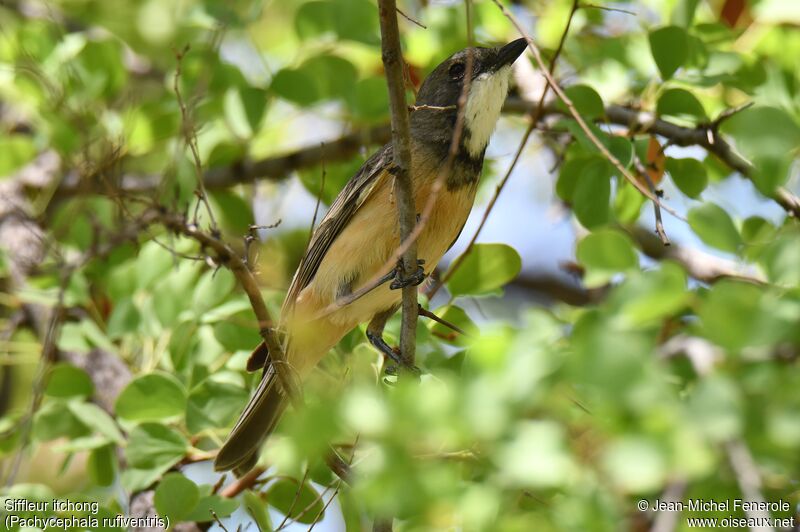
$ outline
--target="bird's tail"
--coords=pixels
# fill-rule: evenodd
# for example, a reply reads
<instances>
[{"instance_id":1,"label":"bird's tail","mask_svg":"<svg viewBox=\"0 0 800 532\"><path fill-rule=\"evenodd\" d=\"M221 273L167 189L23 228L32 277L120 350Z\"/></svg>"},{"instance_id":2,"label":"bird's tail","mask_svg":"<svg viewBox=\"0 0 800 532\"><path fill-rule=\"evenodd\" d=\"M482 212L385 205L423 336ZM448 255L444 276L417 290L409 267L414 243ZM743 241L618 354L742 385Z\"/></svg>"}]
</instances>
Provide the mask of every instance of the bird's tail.
<instances>
[{"instance_id":1,"label":"bird's tail","mask_svg":"<svg viewBox=\"0 0 800 532\"><path fill-rule=\"evenodd\" d=\"M239 475L243 474L253 467L258 460L261 446L267 437L275 427L286 405L287 400L278 379L275 369L266 358L266 346L262 343L251 356L251 360L259 357L263 358L265 363L263 375L260 383L215 459L214 468L218 471L234 470L235 474Z\"/></svg>"}]
</instances>

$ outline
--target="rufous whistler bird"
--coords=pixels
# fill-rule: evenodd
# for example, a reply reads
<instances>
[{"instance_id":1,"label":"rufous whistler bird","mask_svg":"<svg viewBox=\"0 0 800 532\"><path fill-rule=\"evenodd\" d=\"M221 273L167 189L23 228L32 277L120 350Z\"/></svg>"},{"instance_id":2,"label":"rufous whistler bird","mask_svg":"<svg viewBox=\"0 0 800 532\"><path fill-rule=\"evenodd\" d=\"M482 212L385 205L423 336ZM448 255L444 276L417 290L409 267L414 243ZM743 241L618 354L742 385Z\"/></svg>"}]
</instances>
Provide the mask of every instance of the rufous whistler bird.
<instances>
[{"instance_id":1,"label":"rufous whistler bird","mask_svg":"<svg viewBox=\"0 0 800 532\"><path fill-rule=\"evenodd\" d=\"M470 79L458 148L424 229L417 240L420 263L418 274L412 279L392 278L392 271L382 271L400 244L398 219L393 188L393 147L390 142L370 157L340 193L315 231L294 276L282 307L279 328L285 332L285 355L292 374L303 379L343 336L360 324L369 321L367 336L372 345L388 357L396 358L396 354L382 339L383 326L400 305L403 285L410 283L419 284L433 269L458 237L472 208L487 146L498 119L508 91L512 64L526 48L526 39L519 39L499 48L470 48L457 52L436 67L422 83L417 96L416 106L432 106L416 110L410 115L411 159L410 172L417 210L425 206L438 175L447 162L458 116L457 106L466 78ZM214 461L216 470L234 470L241 475L256 464L262 444L277 422L288 401L262 342L250 358L263 365L263 376L256 390ZM356 291L371 280L384 275L387 281L361 297L327 314L323 311L338 299Z\"/></svg>"}]
</instances>

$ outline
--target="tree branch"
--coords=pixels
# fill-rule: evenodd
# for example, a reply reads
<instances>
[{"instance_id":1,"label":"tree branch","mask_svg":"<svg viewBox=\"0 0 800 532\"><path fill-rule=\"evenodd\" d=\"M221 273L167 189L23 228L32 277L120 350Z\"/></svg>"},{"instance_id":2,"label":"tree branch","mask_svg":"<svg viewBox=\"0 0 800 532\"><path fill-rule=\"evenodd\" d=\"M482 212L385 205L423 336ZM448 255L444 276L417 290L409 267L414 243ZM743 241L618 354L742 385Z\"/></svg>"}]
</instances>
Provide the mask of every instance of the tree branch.
<instances>
[{"instance_id":1,"label":"tree branch","mask_svg":"<svg viewBox=\"0 0 800 532\"><path fill-rule=\"evenodd\" d=\"M391 128L385 124L347 134L335 140L325 143L324 149L318 145L295 150L287 154L270 157L254 161L247 160L207 170L204 175L206 188L210 190L225 188L238 184L252 183L262 179L276 181L285 180L295 171L319 165L323 160L327 163L347 160L368 144L383 144L391 139ZM604 119L606 123L628 127L634 134L648 133L664 137L671 144L679 146L700 146L717 157L729 168L749 178L753 171L752 164L736 152L721 134L713 133L710 140L707 126L689 127L681 126L659 118L653 113L612 104L605 107ZM75 172L63 178L53 197L60 199L88 193L96 193L101 190L99 176L95 175L83 179ZM124 192L145 193L154 191L163 178L159 175L144 175L126 174L120 179L119 186ZM785 188L779 186L772 198L790 215L800 218L800 198ZM529 114L535 111L537 103L522 98L508 97L503 110L505 114ZM24 184L31 189L45 189L49 184L37 179L23 179ZM566 115L565 111L551 104L544 107L543 116Z\"/></svg>"},{"instance_id":2,"label":"tree branch","mask_svg":"<svg viewBox=\"0 0 800 532\"><path fill-rule=\"evenodd\" d=\"M702 282L712 283L724 278L734 278L748 282L760 284L765 282L764 278L757 274L750 274L739 271L735 262L711 255L696 249L684 247L676 245L666 246L654 235L648 229L638 226L625 229L638 244L644 254L655 260L673 260L681 264L690 276Z\"/></svg>"},{"instance_id":3,"label":"tree branch","mask_svg":"<svg viewBox=\"0 0 800 532\"><path fill-rule=\"evenodd\" d=\"M633 134L648 133L664 137L673 145L682 146L700 146L720 159L726 166L748 178L752 178L754 168L752 164L734 150L721 134L707 125L700 125L694 128L677 125L657 117L654 113L636 110L617 105L607 105L605 109L605 119L609 123L628 127ZM790 215L800 218L800 198L785 188L780 186L771 197ZM530 112L533 103L525 100L510 98L505 105L504 111L520 113ZM564 111L551 106L547 111L551 114L566 115Z\"/></svg>"},{"instance_id":4,"label":"tree branch","mask_svg":"<svg viewBox=\"0 0 800 532\"><path fill-rule=\"evenodd\" d=\"M382 58L386 74L391 113L393 156L394 191L397 202L400 242L406 241L411 235L416 224L416 209L411 178L411 146L409 121L403 74L403 61L396 13L397 9L395 0L378 0L380 21ZM407 368L413 367L415 362L417 311L417 286L413 285L403 287L402 300L402 322L400 338L401 356ZM402 273L404 277L410 277L417 271L417 243L412 241L406 248L402 256Z\"/></svg>"}]
</instances>

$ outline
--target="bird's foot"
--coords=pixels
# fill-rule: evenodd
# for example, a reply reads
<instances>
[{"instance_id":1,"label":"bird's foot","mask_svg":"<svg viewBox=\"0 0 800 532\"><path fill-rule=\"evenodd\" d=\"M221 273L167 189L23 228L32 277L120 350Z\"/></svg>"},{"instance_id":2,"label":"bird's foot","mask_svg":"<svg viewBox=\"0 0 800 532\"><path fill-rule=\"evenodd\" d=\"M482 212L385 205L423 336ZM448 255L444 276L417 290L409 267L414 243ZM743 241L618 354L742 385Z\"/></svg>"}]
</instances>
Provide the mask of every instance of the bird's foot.
<instances>
[{"instance_id":1,"label":"bird's foot","mask_svg":"<svg viewBox=\"0 0 800 532\"><path fill-rule=\"evenodd\" d=\"M393 280L390 285L390 288L394 290L404 288L408 286L417 286L423 282L427 276L426 275L423 266L425 262L423 259L417 260L418 269L409 276L405 276L402 260L398 262L398 264L395 269Z\"/></svg>"},{"instance_id":2,"label":"bird's foot","mask_svg":"<svg viewBox=\"0 0 800 532\"><path fill-rule=\"evenodd\" d=\"M387 365L384 370L387 375L398 375L398 368L402 368L418 379L421 374L421 370L416 366L408 364L402 357L398 348L393 348L386 343L380 335L374 334L368 331L367 335L369 342L394 364Z\"/></svg>"}]
</instances>

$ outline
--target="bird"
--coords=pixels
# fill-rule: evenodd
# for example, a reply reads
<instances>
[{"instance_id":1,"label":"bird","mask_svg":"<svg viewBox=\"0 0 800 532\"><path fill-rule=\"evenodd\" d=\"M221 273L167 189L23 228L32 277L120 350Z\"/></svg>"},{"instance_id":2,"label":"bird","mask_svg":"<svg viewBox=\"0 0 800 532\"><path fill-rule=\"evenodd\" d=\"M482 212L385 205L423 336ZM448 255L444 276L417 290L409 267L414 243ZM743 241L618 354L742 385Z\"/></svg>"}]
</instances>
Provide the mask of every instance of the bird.
<instances>
[{"instance_id":1,"label":"bird","mask_svg":"<svg viewBox=\"0 0 800 532\"><path fill-rule=\"evenodd\" d=\"M460 235L473 205L487 147L509 89L512 65L528 45L522 37L500 47L468 47L451 55L431 71L420 86L410 118L411 179L414 202L418 210L430 198L441 169L450 165L426 223L417 240L418 267L415 276L403 277L399 266L392 271L382 271L401 243L394 190L394 147L390 141L371 156L342 189L315 230L288 288L277 329L282 331L285 360L294 375L302 381L333 346L358 325L368 322L366 335L370 343L383 354L398 361L396 352L381 338L385 324L401 305L402 287L423 282ZM239 476L257 464L261 446L275 426L289 401L263 342L253 352L247 366L251 370L263 369L261 380L215 459L214 466L217 471L233 470ZM340 307L333 304L363 288L376 277L386 281ZM468 90L462 111L458 104L465 86ZM454 155L450 149L455 133L460 134ZM455 127L462 112L463 127Z\"/></svg>"}]
</instances>

